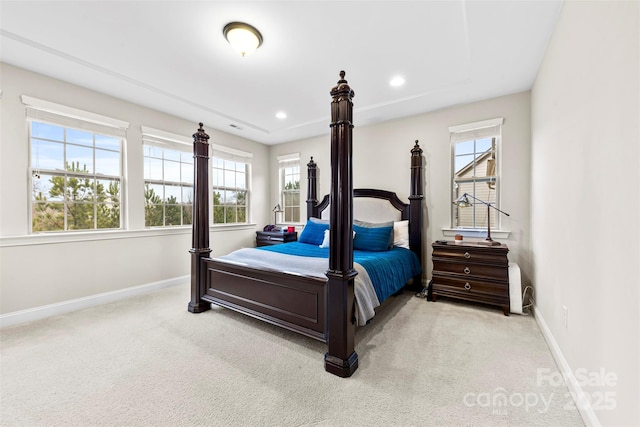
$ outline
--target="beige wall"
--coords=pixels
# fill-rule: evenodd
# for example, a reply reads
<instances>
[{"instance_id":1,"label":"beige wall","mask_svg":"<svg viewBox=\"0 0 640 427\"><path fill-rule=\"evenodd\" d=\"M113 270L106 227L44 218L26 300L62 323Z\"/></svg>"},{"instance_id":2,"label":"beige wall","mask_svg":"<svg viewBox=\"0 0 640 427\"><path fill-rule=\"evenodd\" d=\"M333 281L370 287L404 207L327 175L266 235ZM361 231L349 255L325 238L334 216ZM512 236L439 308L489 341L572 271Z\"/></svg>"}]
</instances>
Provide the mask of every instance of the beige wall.
<instances>
[{"instance_id":1,"label":"beige wall","mask_svg":"<svg viewBox=\"0 0 640 427\"><path fill-rule=\"evenodd\" d=\"M357 96L354 101L353 157L354 187L381 188L396 192L400 198L406 200L410 190L410 152L418 138L426 159L425 174L425 228L424 233L426 277L431 277L431 242L443 238L443 228L450 228L451 184L450 180L451 168L449 127L504 116L502 151L502 184L501 207L512 216L502 218L502 228L510 231L508 239L501 241L509 245L510 251L509 259L520 264L526 282L530 273L529 250L529 186L530 126L530 92L524 92L368 126L358 127ZM302 176L306 178L306 164L312 155L319 166L320 195L328 193L330 178L330 138L329 135L272 146L270 152L271 162L276 163L278 155L299 152L303 166ZM271 200L277 200L278 194L277 170L271 170ZM307 183L303 178L302 189L303 199L306 199ZM350 82L357 94L357 81ZM327 115L330 111L330 98L327 102Z\"/></svg>"},{"instance_id":2,"label":"beige wall","mask_svg":"<svg viewBox=\"0 0 640 427\"><path fill-rule=\"evenodd\" d=\"M640 254L639 213L640 179L639 174L640 118L640 35L639 31L640 3L636 1L582 2L568 1L565 5L532 90L532 184L531 188L533 276L536 289L536 316L543 319L572 373L584 370L602 380L601 369L618 378L613 386L582 385L588 397L595 405L588 421L605 425L640 425L640 359L639 276ZM611 404L604 393L613 398L614 409L605 409ZM563 306L567 307L566 323Z\"/></svg>"},{"instance_id":3,"label":"beige wall","mask_svg":"<svg viewBox=\"0 0 640 427\"><path fill-rule=\"evenodd\" d=\"M190 227L174 230L145 230L141 133L140 126L147 126L190 137L197 130L199 118L187 120L171 116L57 80L0 63L1 68L0 191L0 313L4 314L188 275L190 271L188 250L191 246ZM28 186L29 148L24 106L20 98L21 94L130 122L125 150L126 164L126 211L127 231L112 233L80 233L79 242L53 236L28 236L29 191ZM254 153L252 168L253 180L251 206L251 218L254 223L263 224L268 220L270 212L265 206L269 179L268 146L207 128L211 142ZM211 246L215 256L239 247L254 245L255 226L238 229L215 229L211 234Z\"/></svg>"}]
</instances>

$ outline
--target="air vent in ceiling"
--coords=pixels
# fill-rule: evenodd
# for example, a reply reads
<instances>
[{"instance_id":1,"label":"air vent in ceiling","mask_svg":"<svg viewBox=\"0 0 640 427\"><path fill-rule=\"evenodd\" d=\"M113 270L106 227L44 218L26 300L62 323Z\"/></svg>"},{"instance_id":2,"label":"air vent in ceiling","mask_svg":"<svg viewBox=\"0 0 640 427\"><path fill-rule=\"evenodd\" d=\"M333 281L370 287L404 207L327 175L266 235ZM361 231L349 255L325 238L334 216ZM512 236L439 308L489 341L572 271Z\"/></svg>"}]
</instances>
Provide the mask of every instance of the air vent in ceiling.
<instances>
[{"instance_id":1,"label":"air vent in ceiling","mask_svg":"<svg viewBox=\"0 0 640 427\"><path fill-rule=\"evenodd\" d=\"M234 124L230 124L229 126L234 128L238 130L243 130L243 128L239 126Z\"/></svg>"}]
</instances>

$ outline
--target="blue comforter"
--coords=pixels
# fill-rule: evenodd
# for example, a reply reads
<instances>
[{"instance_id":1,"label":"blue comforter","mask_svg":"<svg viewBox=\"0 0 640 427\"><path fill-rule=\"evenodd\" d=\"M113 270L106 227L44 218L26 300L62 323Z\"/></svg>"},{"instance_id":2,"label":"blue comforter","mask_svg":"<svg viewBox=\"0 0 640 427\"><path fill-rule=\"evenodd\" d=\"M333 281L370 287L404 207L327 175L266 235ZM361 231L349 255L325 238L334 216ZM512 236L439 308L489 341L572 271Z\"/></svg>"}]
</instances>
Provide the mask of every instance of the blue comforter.
<instances>
[{"instance_id":1,"label":"blue comforter","mask_svg":"<svg viewBox=\"0 0 640 427\"><path fill-rule=\"evenodd\" d=\"M420 274L422 270L420 262L415 253L407 249L396 247L387 251L373 252L354 250L354 262L360 264L368 273L379 301L381 302L402 288L408 280ZM297 242L286 243L286 244L258 247L258 249L281 253L298 256L325 258L329 258L329 249L310 244Z\"/></svg>"}]
</instances>

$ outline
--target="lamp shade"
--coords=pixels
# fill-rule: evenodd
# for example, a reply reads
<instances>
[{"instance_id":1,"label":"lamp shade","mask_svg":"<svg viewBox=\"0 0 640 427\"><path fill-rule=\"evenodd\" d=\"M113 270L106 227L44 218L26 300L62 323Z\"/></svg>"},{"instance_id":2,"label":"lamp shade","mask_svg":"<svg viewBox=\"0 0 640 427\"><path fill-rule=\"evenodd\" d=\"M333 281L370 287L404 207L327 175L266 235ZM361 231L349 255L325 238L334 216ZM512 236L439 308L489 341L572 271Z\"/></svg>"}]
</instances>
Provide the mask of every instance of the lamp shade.
<instances>
[{"instance_id":1,"label":"lamp shade","mask_svg":"<svg viewBox=\"0 0 640 427\"><path fill-rule=\"evenodd\" d=\"M240 22L233 22L226 25L223 30L223 34L234 50L244 57L252 53L262 44L263 40L259 31L251 25Z\"/></svg>"}]
</instances>

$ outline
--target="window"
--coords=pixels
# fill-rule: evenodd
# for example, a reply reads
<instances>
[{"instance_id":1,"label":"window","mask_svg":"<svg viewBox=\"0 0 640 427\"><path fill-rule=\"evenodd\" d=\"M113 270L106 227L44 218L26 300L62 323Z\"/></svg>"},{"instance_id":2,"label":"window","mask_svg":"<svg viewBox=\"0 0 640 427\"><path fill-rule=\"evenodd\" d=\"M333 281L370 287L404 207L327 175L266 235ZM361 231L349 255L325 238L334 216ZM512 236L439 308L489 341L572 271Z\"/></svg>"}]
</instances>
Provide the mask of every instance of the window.
<instances>
[{"instance_id":1,"label":"window","mask_svg":"<svg viewBox=\"0 0 640 427\"><path fill-rule=\"evenodd\" d=\"M27 119L29 123L31 208L31 232L38 232L116 229L122 228L122 153L127 123L45 101L23 96L22 100L26 107Z\"/></svg>"},{"instance_id":2,"label":"window","mask_svg":"<svg viewBox=\"0 0 640 427\"><path fill-rule=\"evenodd\" d=\"M452 202L466 193L470 195L469 200L473 205L467 207L452 205L452 228L459 228L483 229L487 227L487 222L489 219L493 227L499 228L500 217L494 209L487 209L486 205L475 201L474 197L498 207L499 197L498 198L500 180L499 171L499 158L502 118L498 118L449 128L452 148Z\"/></svg>"},{"instance_id":3,"label":"window","mask_svg":"<svg viewBox=\"0 0 640 427\"><path fill-rule=\"evenodd\" d=\"M249 222L249 198L250 168L251 154L221 146L213 145L212 174L213 196L213 224L245 223Z\"/></svg>"},{"instance_id":4,"label":"window","mask_svg":"<svg viewBox=\"0 0 640 427\"><path fill-rule=\"evenodd\" d=\"M143 144L144 176L145 227L190 225L192 221L193 193L193 159L192 146L188 138L162 131L142 126Z\"/></svg>"},{"instance_id":5,"label":"window","mask_svg":"<svg viewBox=\"0 0 640 427\"><path fill-rule=\"evenodd\" d=\"M283 210L283 216L282 218L284 223L300 223L300 155L297 153L288 155L278 156L279 167L280 199L280 203Z\"/></svg>"}]
</instances>

